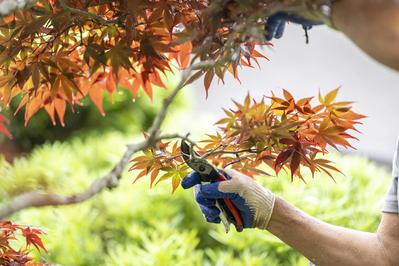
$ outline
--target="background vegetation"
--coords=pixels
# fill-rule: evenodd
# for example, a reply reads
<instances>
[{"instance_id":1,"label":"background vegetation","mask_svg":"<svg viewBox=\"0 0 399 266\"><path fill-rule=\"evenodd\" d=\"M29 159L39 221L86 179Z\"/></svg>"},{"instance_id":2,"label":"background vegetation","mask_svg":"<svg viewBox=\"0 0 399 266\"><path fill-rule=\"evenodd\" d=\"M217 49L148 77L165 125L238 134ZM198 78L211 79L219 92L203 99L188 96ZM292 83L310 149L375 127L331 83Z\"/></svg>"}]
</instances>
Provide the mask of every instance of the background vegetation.
<instances>
[{"instance_id":1,"label":"background vegetation","mask_svg":"<svg viewBox=\"0 0 399 266\"><path fill-rule=\"evenodd\" d=\"M107 191L82 204L57 208L52 207L26 210L11 217L14 222L19 223L40 226L46 231L45 244L50 252L46 254L35 254L44 260L62 265L246 265L307 265L307 260L268 233L256 230L246 230L242 233L231 232L226 235L222 226L212 225L205 222L192 197L192 192L179 189L172 197L169 183L160 183L157 189L150 189L147 179L132 185L134 174L127 171L120 186L112 191ZM85 134L71 137L67 141L50 143L35 148L28 157L17 159L11 165L4 160L0 160L0 201L32 189L40 189L65 194L78 192L113 166L123 153L126 144L132 142L132 135L139 135L140 125L130 126L125 120L122 123L129 128L129 132L103 131L87 130ZM283 173L278 177L265 177L258 180L281 196L307 212L328 222L357 229L373 231L377 226L380 214L381 200L390 179L388 171L362 158L332 155L346 176L337 176L337 184L326 176L317 175L315 180L309 179L307 186L297 180L291 184L288 174ZM179 106L175 106L174 112L178 112ZM112 114L107 118L112 120Z\"/></svg>"}]
</instances>

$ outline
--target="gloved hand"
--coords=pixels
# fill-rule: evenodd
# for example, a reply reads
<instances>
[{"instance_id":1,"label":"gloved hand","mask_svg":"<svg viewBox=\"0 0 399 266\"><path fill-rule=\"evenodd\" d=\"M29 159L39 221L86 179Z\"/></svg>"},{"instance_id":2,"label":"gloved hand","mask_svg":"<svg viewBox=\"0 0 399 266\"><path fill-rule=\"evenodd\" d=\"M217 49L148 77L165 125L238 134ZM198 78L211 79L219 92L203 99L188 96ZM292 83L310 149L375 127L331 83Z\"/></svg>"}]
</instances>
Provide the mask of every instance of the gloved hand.
<instances>
[{"instance_id":1,"label":"gloved hand","mask_svg":"<svg viewBox=\"0 0 399 266\"><path fill-rule=\"evenodd\" d=\"M208 184L201 184L200 176L197 172L193 172L182 180L182 186L185 190L194 186L195 190L195 198L207 221L213 223L221 223L219 216L221 211L216 207L216 199L230 198L240 212L243 222L244 228L253 228L266 229L269 223L273 210L275 199L274 194L260 185L253 179L234 170L230 169L224 169L225 177L230 180L220 182L216 182Z\"/></svg>"},{"instance_id":2,"label":"gloved hand","mask_svg":"<svg viewBox=\"0 0 399 266\"><path fill-rule=\"evenodd\" d=\"M274 38L278 39L281 38L284 32L286 23L291 22L302 25L302 27L306 30L308 30L312 28L312 26L318 25L322 25L324 23L320 21L312 21L297 15L292 15L285 12L278 12L268 18L265 27L266 32L266 36L265 36L268 41L272 40Z\"/></svg>"},{"instance_id":3,"label":"gloved hand","mask_svg":"<svg viewBox=\"0 0 399 266\"><path fill-rule=\"evenodd\" d=\"M312 26L324 24L328 25L333 27L332 18L332 6L335 0L293 0L287 2L286 10L281 10L268 18L265 26L266 34L266 39L270 40L274 38L281 38L283 34L285 27L286 22L291 22L302 25L305 31L306 31L312 28ZM285 12L290 9L292 11Z\"/></svg>"}]
</instances>

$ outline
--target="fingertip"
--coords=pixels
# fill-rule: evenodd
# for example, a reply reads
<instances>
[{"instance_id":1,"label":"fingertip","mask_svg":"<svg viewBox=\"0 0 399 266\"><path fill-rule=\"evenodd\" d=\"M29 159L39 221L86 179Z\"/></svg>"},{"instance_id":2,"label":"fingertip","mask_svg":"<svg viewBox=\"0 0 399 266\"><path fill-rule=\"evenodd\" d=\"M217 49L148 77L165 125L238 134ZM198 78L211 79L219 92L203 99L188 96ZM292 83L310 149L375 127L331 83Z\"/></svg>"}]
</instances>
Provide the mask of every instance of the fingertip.
<instances>
[{"instance_id":1,"label":"fingertip","mask_svg":"<svg viewBox=\"0 0 399 266\"><path fill-rule=\"evenodd\" d=\"M192 172L182 180L181 185L184 189L187 189L192 187L196 185L201 183L201 177L199 173L197 172Z\"/></svg>"},{"instance_id":2,"label":"fingertip","mask_svg":"<svg viewBox=\"0 0 399 266\"><path fill-rule=\"evenodd\" d=\"M281 21L278 27L277 28L275 35L276 40L277 39L280 39L282 36L284 32L286 23L285 21Z\"/></svg>"},{"instance_id":3,"label":"fingertip","mask_svg":"<svg viewBox=\"0 0 399 266\"><path fill-rule=\"evenodd\" d=\"M207 222L218 224L222 221L221 220L220 217L216 217L214 218L206 218Z\"/></svg>"},{"instance_id":4,"label":"fingertip","mask_svg":"<svg viewBox=\"0 0 399 266\"><path fill-rule=\"evenodd\" d=\"M279 16L275 15L273 16L272 16L267 19L266 28L266 36L265 36L268 41L272 40L274 37L276 33L277 28L279 24L280 20Z\"/></svg>"},{"instance_id":5,"label":"fingertip","mask_svg":"<svg viewBox=\"0 0 399 266\"><path fill-rule=\"evenodd\" d=\"M285 24L285 22L288 18L289 16L287 13L283 12L277 12L277 13L271 16L267 19L266 26L266 32L267 30L266 36L265 36L268 41L272 40L273 38L277 38L277 36L282 37L278 35L278 32L281 27L282 24Z\"/></svg>"},{"instance_id":6,"label":"fingertip","mask_svg":"<svg viewBox=\"0 0 399 266\"><path fill-rule=\"evenodd\" d=\"M213 223L219 223L220 221L220 217L219 219L220 214L220 210L215 206L210 206L212 207L201 205L203 204L199 204L199 206L206 220L207 221Z\"/></svg>"}]
</instances>

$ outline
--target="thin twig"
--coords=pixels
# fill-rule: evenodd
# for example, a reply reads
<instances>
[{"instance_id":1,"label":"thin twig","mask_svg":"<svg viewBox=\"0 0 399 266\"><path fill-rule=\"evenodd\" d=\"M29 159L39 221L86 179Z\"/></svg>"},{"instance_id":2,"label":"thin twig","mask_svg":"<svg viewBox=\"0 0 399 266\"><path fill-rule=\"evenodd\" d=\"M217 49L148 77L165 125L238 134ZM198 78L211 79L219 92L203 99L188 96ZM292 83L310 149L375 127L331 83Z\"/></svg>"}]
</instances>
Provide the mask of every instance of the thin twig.
<instances>
[{"instance_id":1,"label":"thin twig","mask_svg":"<svg viewBox=\"0 0 399 266\"><path fill-rule=\"evenodd\" d=\"M249 148L250 149L244 149L231 151L227 150L217 150L211 151L203 155L201 158L205 158L211 156L211 155L220 154L235 154L235 155L246 152L255 153L260 153L258 152L260 151Z\"/></svg>"}]
</instances>

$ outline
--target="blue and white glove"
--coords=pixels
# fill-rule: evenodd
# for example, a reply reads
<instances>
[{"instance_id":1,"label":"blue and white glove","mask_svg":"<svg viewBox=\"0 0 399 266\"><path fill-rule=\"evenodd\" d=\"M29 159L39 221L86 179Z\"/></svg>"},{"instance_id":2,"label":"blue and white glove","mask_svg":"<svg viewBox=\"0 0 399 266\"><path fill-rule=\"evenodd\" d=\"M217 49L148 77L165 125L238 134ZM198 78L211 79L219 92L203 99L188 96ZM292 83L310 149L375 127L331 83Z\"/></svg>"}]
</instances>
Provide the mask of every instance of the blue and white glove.
<instances>
[{"instance_id":1,"label":"blue and white glove","mask_svg":"<svg viewBox=\"0 0 399 266\"><path fill-rule=\"evenodd\" d=\"M195 198L207 221L213 223L221 223L220 211L216 206L216 200L226 198L230 199L235 205L240 212L243 222L244 228L253 228L266 229L269 223L273 210L275 200L275 196L271 191L264 188L251 178L236 171L231 169L224 169L225 176L230 180L220 182L216 182L208 184L201 184L200 176L197 172L193 172L182 180L182 186L185 190L194 186Z\"/></svg>"}]
</instances>

